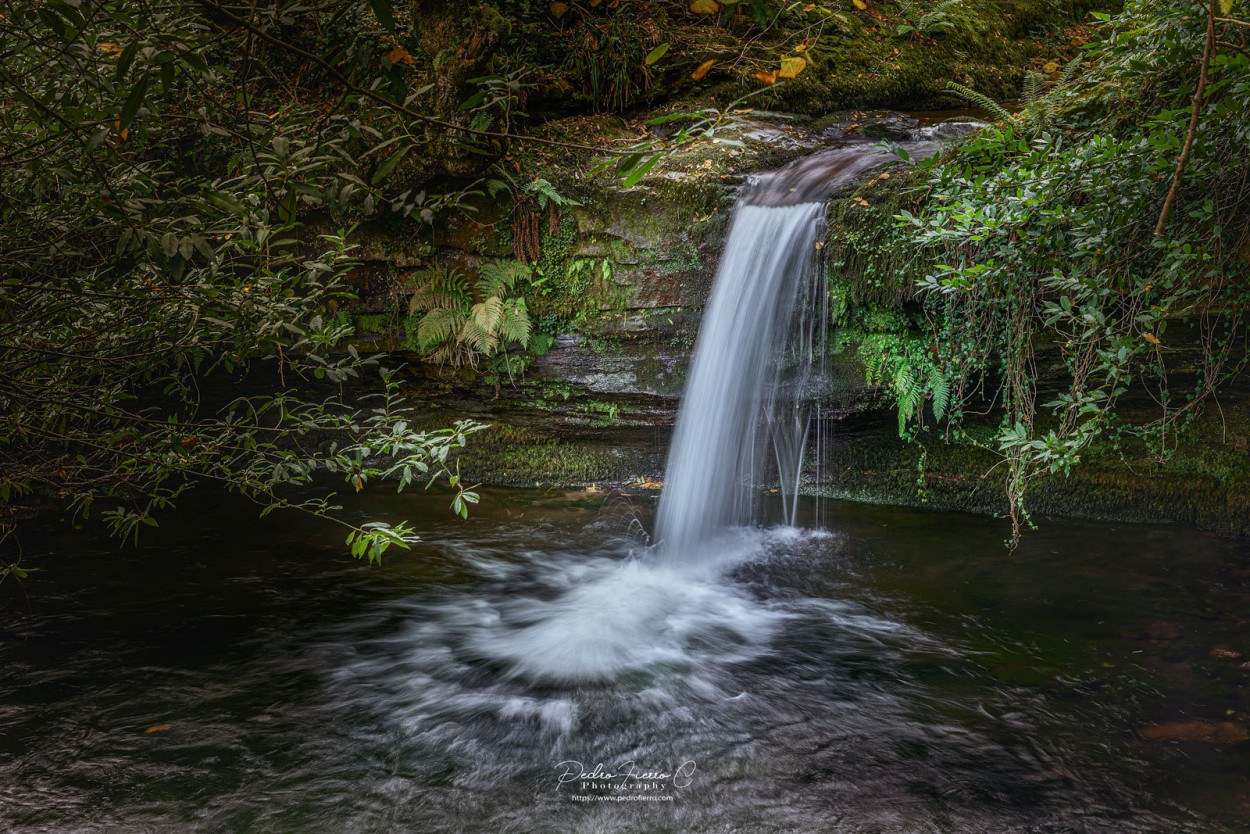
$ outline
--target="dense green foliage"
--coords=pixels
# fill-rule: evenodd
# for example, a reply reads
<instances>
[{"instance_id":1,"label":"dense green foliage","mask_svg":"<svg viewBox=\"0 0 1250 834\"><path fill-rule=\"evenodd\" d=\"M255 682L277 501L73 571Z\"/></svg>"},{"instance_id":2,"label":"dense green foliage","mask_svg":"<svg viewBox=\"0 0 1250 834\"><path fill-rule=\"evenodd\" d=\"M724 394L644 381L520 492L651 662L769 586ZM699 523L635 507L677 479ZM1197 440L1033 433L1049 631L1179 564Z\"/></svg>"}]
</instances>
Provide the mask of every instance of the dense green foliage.
<instances>
[{"instance_id":1,"label":"dense green foliage","mask_svg":"<svg viewBox=\"0 0 1250 834\"><path fill-rule=\"evenodd\" d=\"M119 534L135 534L198 482L215 482L250 496L265 510L291 506L346 524L353 552L373 558L414 536L409 528L344 522L332 497L304 499L319 473L331 473L357 492L376 479L448 482L458 513L476 498L458 476L453 455L480 426L467 421L439 431L417 430L395 374L348 346L365 229L389 228L418 241L419 262L397 283L391 309L423 357L508 380L604 299L620 295L609 256L577 253L568 176L613 169L625 189L641 183L679 147L737 145L722 129L752 104L822 113L853 104L939 102L953 79L997 94L1016 88L1026 66L1070 48L1067 31L1093 2L879 0L579 3L334 0L316 5L177 0L158 7L112 0L0 0L0 293L0 500L42 495L99 511ZM1141 201L1154 202L1184 114L1198 15L1135 4L1117 27L1144 26L1136 40L1121 38L1097 47L1084 74L979 138L934 170L934 199L915 220L926 256L952 268L935 277L928 308L946 328L930 342L911 333L883 336L873 373L895 386L907 429L931 401L939 419L958 420L976 374L1009 371L1031 337L1074 324L1045 321L1048 302L1085 312L1113 302L1087 299L1081 281L1130 281L1089 234L1046 232L1032 200L1063 202L1064 193L1044 190L1047 177L1084 177L1087 204L1063 223L1139 223ZM1139 325L1161 340L1166 319L1182 307L1221 310L1206 280L1181 281L1198 263L1212 277L1236 242L1208 233L1241 203L1217 199L1203 218L1183 192L1167 243L1140 243L1159 264L1142 273L1134 316L1169 310ZM1244 52L1224 49L1214 63L1208 110L1233 130ZM475 219L500 246L469 264L442 263L438 237ZM1232 138L1214 137L1207 119L1185 181L1193 189L1222 164L1235 169ZM1139 127L1117 99L1117 85L1145 85L1155 94L1156 116ZM1065 462L1110 422L1084 418L1055 430ZM1073 386L1081 405L1113 391L1133 368ZM1098 268L1066 270L1067 289L1049 285L1067 247ZM1029 333L1003 330L999 311L1033 304ZM953 313L975 311L982 342L969 347ZM1011 234L1032 236L1027 257L991 249ZM570 115L609 111L638 120L599 117L586 133ZM1010 217L996 202L1014 188L1028 191ZM1120 335L1099 337L1089 350L1123 349ZM1121 364L1147 359L1152 349L1135 342ZM1032 412L1016 410L1010 423L1033 431ZM958 287L983 267L993 284ZM1125 248L1119 262L1135 265L1143 252ZM1174 408L1162 427L1170 432L1184 411ZM1215 364L1203 387L1228 369ZM1210 239L1227 248L1207 258ZM1025 433L1020 448L1047 437ZM1173 283L1193 290L1173 299Z\"/></svg>"},{"instance_id":2,"label":"dense green foliage","mask_svg":"<svg viewBox=\"0 0 1250 834\"><path fill-rule=\"evenodd\" d=\"M1004 414L996 445L1006 462L1007 488L1017 527L1027 519L1026 491L1034 477L1068 472L1094 443L1137 437L1165 456L1205 402L1245 362L1248 221L1250 217L1250 63L1241 19L1215 20L1214 54L1202 69L1209 11L1205 3L1137 0L1116 18L1104 17L1102 39L1090 45L1080 66L1057 76L1054 88L1013 117L1008 113L932 165L923 208L901 215L933 268L920 282L924 327L891 350L869 344L870 374L889 366L903 424L925 419L919 395L928 393L936 420L958 426L965 413L994 404ZM1065 382L1059 391L1039 391L1039 363L1062 364ZM1199 75L1208 76L1197 104L1195 142L1185 145ZM1185 160L1173 211L1164 212L1180 156ZM1130 398L1155 403L1153 416L1119 406ZM1178 349L1177 342L1201 345L1197 357Z\"/></svg>"}]
</instances>

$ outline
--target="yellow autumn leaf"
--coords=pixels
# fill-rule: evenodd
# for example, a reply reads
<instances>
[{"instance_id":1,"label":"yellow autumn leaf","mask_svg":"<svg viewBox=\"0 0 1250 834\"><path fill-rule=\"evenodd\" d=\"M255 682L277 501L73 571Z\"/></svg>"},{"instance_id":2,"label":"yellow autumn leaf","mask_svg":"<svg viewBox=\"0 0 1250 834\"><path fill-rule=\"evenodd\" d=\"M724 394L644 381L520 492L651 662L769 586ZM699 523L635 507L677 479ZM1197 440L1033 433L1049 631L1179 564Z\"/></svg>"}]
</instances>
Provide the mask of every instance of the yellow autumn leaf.
<instances>
[{"instance_id":1,"label":"yellow autumn leaf","mask_svg":"<svg viewBox=\"0 0 1250 834\"><path fill-rule=\"evenodd\" d=\"M172 725L168 723L160 723L146 728L145 730L145 734L150 734L170 730Z\"/></svg>"},{"instance_id":2,"label":"yellow autumn leaf","mask_svg":"<svg viewBox=\"0 0 1250 834\"><path fill-rule=\"evenodd\" d=\"M710 70L715 65L715 60L707 60L692 72L691 77L694 80L701 80Z\"/></svg>"},{"instance_id":3,"label":"yellow autumn leaf","mask_svg":"<svg viewBox=\"0 0 1250 834\"><path fill-rule=\"evenodd\" d=\"M807 62L801 57L794 56L781 58L781 65L777 74L779 78L794 79L807 67Z\"/></svg>"},{"instance_id":4,"label":"yellow autumn leaf","mask_svg":"<svg viewBox=\"0 0 1250 834\"><path fill-rule=\"evenodd\" d=\"M1220 0L1220 8L1222 16L1227 17L1232 11L1234 4L1234 0Z\"/></svg>"},{"instance_id":5,"label":"yellow autumn leaf","mask_svg":"<svg viewBox=\"0 0 1250 834\"><path fill-rule=\"evenodd\" d=\"M355 490L357 493L363 490L363 480L358 476L355 482Z\"/></svg>"},{"instance_id":6,"label":"yellow autumn leaf","mask_svg":"<svg viewBox=\"0 0 1250 834\"><path fill-rule=\"evenodd\" d=\"M864 11L868 9L868 6L865 0L851 0L855 8L861 11Z\"/></svg>"},{"instance_id":7,"label":"yellow autumn leaf","mask_svg":"<svg viewBox=\"0 0 1250 834\"><path fill-rule=\"evenodd\" d=\"M387 53L387 58L394 64L404 64L411 65L415 64L415 59L403 46L397 46Z\"/></svg>"},{"instance_id":8,"label":"yellow autumn leaf","mask_svg":"<svg viewBox=\"0 0 1250 834\"><path fill-rule=\"evenodd\" d=\"M719 6L716 0L692 0L690 6L690 10L697 14L713 14L719 12Z\"/></svg>"},{"instance_id":9,"label":"yellow autumn leaf","mask_svg":"<svg viewBox=\"0 0 1250 834\"><path fill-rule=\"evenodd\" d=\"M778 76L776 71L762 71L756 73L755 76L758 80L768 84L775 84Z\"/></svg>"},{"instance_id":10,"label":"yellow autumn leaf","mask_svg":"<svg viewBox=\"0 0 1250 834\"><path fill-rule=\"evenodd\" d=\"M1154 334L1150 333L1143 334L1143 338L1150 343L1156 345L1161 345L1161 340L1157 338Z\"/></svg>"},{"instance_id":11,"label":"yellow autumn leaf","mask_svg":"<svg viewBox=\"0 0 1250 834\"><path fill-rule=\"evenodd\" d=\"M549 5L550 12L554 17L559 18L563 16L568 10L568 5L562 2L556 2Z\"/></svg>"},{"instance_id":12,"label":"yellow autumn leaf","mask_svg":"<svg viewBox=\"0 0 1250 834\"><path fill-rule=\"evenodd\" d=\"M1058 62L1054 61L1050 61L1043 66L1043 71L1048 74L1052 74L1058 71L1059 66Z\"/></svg>"}]
</instances>

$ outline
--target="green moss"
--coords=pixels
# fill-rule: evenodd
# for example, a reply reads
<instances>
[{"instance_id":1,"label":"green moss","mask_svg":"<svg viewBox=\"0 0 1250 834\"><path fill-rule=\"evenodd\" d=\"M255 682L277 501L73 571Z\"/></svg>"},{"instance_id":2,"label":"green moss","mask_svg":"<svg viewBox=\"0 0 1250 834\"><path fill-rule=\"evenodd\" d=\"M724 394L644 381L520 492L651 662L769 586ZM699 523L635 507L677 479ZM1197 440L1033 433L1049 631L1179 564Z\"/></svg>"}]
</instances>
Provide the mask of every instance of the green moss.
<instances>
[{"instance_id":1,"label":"green moss","mask_svg":"<svg viewBox=\"0 0 1250 834\"><path fill-rule=\"evenodd\" d=\"M1233 535L1250 535L1250 462L1233 447L1183 446L1184 451L1163 462L1146 457L1144 448L1116 451L1108 442L1090 453L1070 476L1053 475L1031 484L1026 505L1040 524L1048 516L1183 524ZM924 506L1003 516L1007 510L1000 457L993 451L996 428L988 422L970 425L965 436L947 443L936 431L922 436L921 445L906 443L885 430L860 434L854 443L830 444L821 483L808 485L811 493L864 502ZM923 489L918 485L923 456Z\"/></svg>"},{"instance_id":2,"label":"green moss","mask_svg":"<svg viewBox=\"0 0 1250 834\"><path fill-rule=\"evenodd\" d=\"M459 457L461 469L466 478L479 482L502 486L578 486L594 483L627 481L650 464L645 455L613 446L560 439L535 429L497 424L475 438Z\"/></svg>"}]
</instances>

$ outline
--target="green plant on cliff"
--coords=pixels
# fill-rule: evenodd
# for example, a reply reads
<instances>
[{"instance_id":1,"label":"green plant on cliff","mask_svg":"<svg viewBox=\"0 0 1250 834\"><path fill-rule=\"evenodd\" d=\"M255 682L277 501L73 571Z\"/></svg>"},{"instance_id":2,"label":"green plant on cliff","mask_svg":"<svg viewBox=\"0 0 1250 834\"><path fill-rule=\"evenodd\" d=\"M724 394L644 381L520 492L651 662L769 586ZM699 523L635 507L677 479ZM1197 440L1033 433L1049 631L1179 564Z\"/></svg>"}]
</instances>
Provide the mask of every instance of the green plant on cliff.
<instances>
[{"instance_id":1,"label":"green plant on cliff","mask_svg":"<svg viewBox=\"0 0 1250 834\"><path fill-rule=\"evenodd\" d=\"M352 553L372 559L415 538L410 526L360 522L344 515L321 479L329 471L354 491L381 477L406 485L438 477L451 484L458 510L472 503L450 457L477 427L465 421L440 431L415 431L392 372L341 344L348 331L332 314L351 295L348 276L356 264L350 235L359 219L383 213L425 215L469 190L449 179L443 188L412 188L411 177L452 170L451 157L469 153L458 137L485 138L439 111L418 65L414 20L422 9L352 1L317 6L172 0L157 7L113 0L0 0L0 79L4 104L0 111L0 347L0 503L37 495L103 519L115 534L132 538L201 483L241 493L266 513L280 508L301 510L344 526ZM374 378L377 401L348 397L343 387L366 374ZM331 235L302 226L311 214Z\"/></svg>"},{"instance_id":2,"label":"green plant on cliff","mask_svg":"<svg viewBox=\"0 0 1250 834\"><path fill-rule=\"evenodd\" d=\"M410 302L410 313L417 318L417 348L434 362L459 367L465 364L476 367L480 358L491 358L503 353L514 342L526 347L530 341L531 325L524 299L515 293L520 283L528 281L530 269L517 261L497 261L483 264L472 283L463 275L444 266L437 266L426 271Z\"/></svg>"},{"instance_id":3,"label":"green plant on cliff","mask_svg":"<svg viewBox=\"0 0 1250 834\"><path fill-rule=\"evenodd\" d=\"M900 36L911 35L931 38L957 28L954 14L963 4L964 0L942 0L928 9L918 9L915 2L906 2L900 11L905 21L896 26L895 34Z\"/></svg>"},{"instance_id":4,"label":"green plant on cliff","mask_svg":"<svg viewBox=\"0 0 1250 834\"><path fill-rule=\"evenodd\" d=\"M1247 27L1241 18L1222 19L1215 3L1134 0L1118 18L1105 17L1104 38L1090 49L1085 77L1057 87L1043 104L1053 110L1055 129L1026 139L1031 131L1013 116L981 131L935 165L924 209L900 216L934 265L920 286L936 363L951 373L951 411L957 415L986 389L1003 414L998 439L1016 537L1028 519L1027 488L1038 476L1067 473L1098 440L1114 435L1141 437L1163 456L1203 405L1244 363L1234 347L1246 337L1244 315L1250 287L1246 256L1250 215L1250 55L1224 41ZM1064 369L1064 388L1044 398L1038 386L1039 363L1049 356ZM1118 407L1128 394L1155 402L1155 416L1138 420ZM896 385L902 418L914 420L913 387ZM1195 357L1181 353L1184 341L1199 346Z\"/></svg>"}]
</instances>

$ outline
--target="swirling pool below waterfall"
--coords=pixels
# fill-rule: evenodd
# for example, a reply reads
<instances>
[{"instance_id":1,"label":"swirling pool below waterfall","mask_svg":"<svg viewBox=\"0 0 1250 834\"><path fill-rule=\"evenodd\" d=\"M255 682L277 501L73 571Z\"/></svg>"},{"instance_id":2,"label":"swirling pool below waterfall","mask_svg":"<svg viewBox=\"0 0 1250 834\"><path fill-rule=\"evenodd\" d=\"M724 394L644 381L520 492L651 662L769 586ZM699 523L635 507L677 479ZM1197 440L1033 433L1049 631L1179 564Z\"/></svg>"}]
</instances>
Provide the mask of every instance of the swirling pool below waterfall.
<instances>
[{"instance_id":1,"label":"swirling pool below waterfall","mask_svg":"<svg viewBox=\"0 0 1250 834\"><path fill-rule=\"evenodd\" d=\"M374 571L344 560L334 530L256 522L237 506L200 507L121 556L85 533L28 541L27 566L41 568L22 589L4 584L0 677L0 827L6 831L507 832L1242 832L1250 816L1250 744L1241 739L1250 710L1250 672L1231 653L1250 650L1250 546L1184 530L1051 521L1007 553L1002 523L978 517L838 504L824 506L827 529L741 530L718 542L720 571L693 571L652 557L632 533L647 511L596 496L492 491L467 525L452 520L433 496L370 499L369 512L419 517L431 543Z\"/></svg>"}]
</instances>

